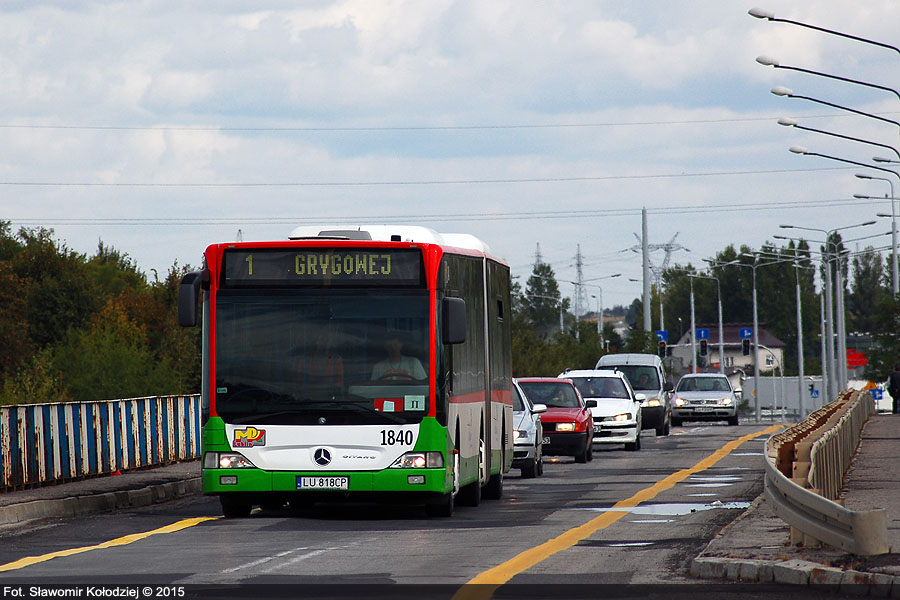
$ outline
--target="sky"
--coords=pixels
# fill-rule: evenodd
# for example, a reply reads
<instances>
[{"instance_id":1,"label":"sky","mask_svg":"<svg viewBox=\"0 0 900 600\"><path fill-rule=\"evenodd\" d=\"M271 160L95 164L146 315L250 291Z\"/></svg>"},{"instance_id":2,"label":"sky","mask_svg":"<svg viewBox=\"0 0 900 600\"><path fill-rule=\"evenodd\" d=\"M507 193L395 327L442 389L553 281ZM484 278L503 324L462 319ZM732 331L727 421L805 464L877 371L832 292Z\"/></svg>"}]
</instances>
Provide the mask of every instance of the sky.
<instances>
[{"instance_id":1,"label":"sky","mask_svg":"<svg viewBox=\"0 0 900 600\"><path fill-rule=\"evenodd\" d=\"M872 156L894 156L891 150L776 124L779 117L793 117L800 125L898 147L898 125L803 99L774 96L769 90L784 85L798 94L900 122L900 98L889 91L756 63L758 55L772 56L781 64L900 89L900 52L793 25L756 19L746 13L754 5L794 20L897 46L895 1L759 0L759 5L728 0L294 0L78 1L5 0L0 9L0 218L19 228L49 227L68 248L91 256L101 241L128 255L151 280L176 264L200 266L205 246L216 242L285 239L295 225L411 224L480 236L524 285L539 250L571 297L580 252L588 308L629 304L641 294L641 256L632 250L639 242L642 208L647 210L649 244L672 246L669 264L700 265L730 244L757 248L785 232L780 223L830 231L892 212L889 200L854 200L853 195L889 196L889 183L854 178L858 172L894 179L893 175L824 158L791 154L791 146L872 165ZM890 218L873 225L844 235L845 239L889 232ZM889 246L890 235L849 244ZM650 254L653 266L662 266L667 254L661 247ZM794 231L819 241L825 233Z\"/></svg>"}]
</instances>

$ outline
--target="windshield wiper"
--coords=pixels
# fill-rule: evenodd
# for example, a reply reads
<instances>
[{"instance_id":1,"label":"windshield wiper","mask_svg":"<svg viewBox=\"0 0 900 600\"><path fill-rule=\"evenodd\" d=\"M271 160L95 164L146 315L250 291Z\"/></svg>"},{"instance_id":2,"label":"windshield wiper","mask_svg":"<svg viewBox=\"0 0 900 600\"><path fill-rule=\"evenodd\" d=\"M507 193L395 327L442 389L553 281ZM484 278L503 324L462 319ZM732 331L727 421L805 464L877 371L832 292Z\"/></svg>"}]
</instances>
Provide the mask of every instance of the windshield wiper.
<instances>
[{"instance_id":1,"label":"windshield wiper","mask_svg":"<svg viewBox=\"0 0 900 600\"><path fill-rule=\"evenodd\" d=\"M368 400L321 400L317 401L305 402L303 406L316 405L333 405L342 406L347 405L361 410L365 412L377 415L387 420L400 424L406 424L405 420L390 413L376 410L368 405Z\"/></svg>"},{"instance_id":2,"label":"windshield wiper","mask_svg":"<svg viewBox=\"0 0 900 600\"><path fill-rule=\"evenodd\" d=\"M281 411L264 413L252 413L242 417L232 419L231 422L237 424L245 424L252 423L259 419L268 419L274 417L278 417L286 415L293 415L300 414L304 411L294 410Z\"/></svg>"}]
</instances>

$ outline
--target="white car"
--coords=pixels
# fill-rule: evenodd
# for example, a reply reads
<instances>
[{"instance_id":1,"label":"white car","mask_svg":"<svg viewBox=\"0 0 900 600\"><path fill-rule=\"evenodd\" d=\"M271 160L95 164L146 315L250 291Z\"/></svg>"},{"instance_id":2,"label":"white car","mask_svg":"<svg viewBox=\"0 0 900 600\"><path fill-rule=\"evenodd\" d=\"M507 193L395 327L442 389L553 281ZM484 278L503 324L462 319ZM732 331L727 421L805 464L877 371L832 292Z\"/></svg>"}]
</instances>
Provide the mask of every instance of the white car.
<instances>
[{"instance_id":1,"label":"white car","mask_svg":"<svg viewBox=\"0 0 900 600\"><path fill-rule=\"evenodd\" d=\"M517 381L513 378L513 417L514 459L511 467L521 469L523 478L533 478L543 475L543 456L542 452L543 438L543 429L540 415L548 410L545 404L533 404L521 390Z\"/></svg>"},{"instance_id":2,"label":"white car","mask_svg":"<svg viewBox=\"0 0 900 600\"><path fill-rule=\"evenodd\" d=\"M707 421L726 420L729 425L739 425L738 407L739 401L728 379L723 375L715 373L695 373L682 376L675 390L675 396L673 403L672 426L679 426L685 421Z\"/></svg>"},{"instance_id":3,"label":"white car","mask_svg":"<svg viewBox=\"0 0 900 600\"><path fill-rule=\"evenodd\" d=\"M627 377L621 372L609 370L567 370L558 377L571 380L584 398L593 418L594 442L604 444L624 444L626 450L633 451L641 450L640 434L642 423L641 403L646 399L645 395L635 393Z\"/></svg>"}]
</instances>

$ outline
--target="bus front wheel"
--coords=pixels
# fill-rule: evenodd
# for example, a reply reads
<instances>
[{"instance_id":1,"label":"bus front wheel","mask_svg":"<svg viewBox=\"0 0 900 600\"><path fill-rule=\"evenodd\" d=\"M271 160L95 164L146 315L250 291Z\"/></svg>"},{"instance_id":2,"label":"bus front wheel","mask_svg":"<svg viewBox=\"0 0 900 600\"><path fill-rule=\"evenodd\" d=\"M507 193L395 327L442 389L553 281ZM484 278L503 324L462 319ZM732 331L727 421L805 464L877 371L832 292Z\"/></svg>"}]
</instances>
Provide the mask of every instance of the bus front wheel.
<instances>
[{"instance_id":1,"label":"bus front wheel","mask_svg":"<svg viewBox=\"0 0 900 600\"><path fill-rule=\"evenodd\" d=\"M223 514L227 518L244 518L250 516L252 505L247 499L240 497L236 497L228 495L222 495L220 498Z\"/></svg>"}]
</instances>

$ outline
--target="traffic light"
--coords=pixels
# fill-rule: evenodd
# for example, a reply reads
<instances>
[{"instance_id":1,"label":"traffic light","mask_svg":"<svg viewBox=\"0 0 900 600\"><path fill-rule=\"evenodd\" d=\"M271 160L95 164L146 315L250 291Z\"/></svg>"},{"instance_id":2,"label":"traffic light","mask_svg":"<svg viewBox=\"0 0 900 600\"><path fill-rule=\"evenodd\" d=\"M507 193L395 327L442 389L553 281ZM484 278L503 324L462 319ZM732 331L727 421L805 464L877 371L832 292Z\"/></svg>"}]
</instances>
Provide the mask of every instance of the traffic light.
<instances>
[{"instance_id":1,"label":"traffic light","mask_svg":"<svg viewBox=\"0 0 900 600\"><path fill-rule=\"evenodd\" d=\"M661 358L665 358L666 356L666 341L662 340L660 340L658 346L658 354Z\"/></svg>"},{"instance_id":2,"label":"traffic light","mask_svg":"<svg viewBox=\"0 0 900 600\"><path fill-rule=\"evenodd\" d=\"M707 356L708 352L708 345L707 340L703 339L701 340L700 341L700 347L699 352L700 356Z\"/></svg>"},{"instance_id":3,"label":"traffic light","mask_svg":"<svg viewBox=\"0 0 900 600\"><path fill-rule=\"evenodd\" d=\"M746 338L742 340L742 354L746 356L750 355L750 348L751 340L748 338Z\"/></svg>"}]
</instances>

